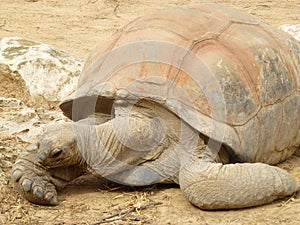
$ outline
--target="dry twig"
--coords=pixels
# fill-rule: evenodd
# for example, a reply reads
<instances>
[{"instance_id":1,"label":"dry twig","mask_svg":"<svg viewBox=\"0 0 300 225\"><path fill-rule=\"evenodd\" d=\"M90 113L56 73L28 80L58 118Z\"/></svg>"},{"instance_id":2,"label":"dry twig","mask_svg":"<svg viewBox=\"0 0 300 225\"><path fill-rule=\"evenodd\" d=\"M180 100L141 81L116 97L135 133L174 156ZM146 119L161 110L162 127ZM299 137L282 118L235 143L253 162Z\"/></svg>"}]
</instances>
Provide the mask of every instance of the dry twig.
<instances>
[{"instance_id":1,"label":"dry twig","mask_svg":"<svg viewBox=\"0 0 300 225\"><path fill-rule=\"evenodd\" d=\"M144 205L143 205L139 207L134 207L130 209L119 212L117 212L109 216L104 217L102 218L98 221L94 223L90 224L91 225L95 225L112 222L118 220L127 220L124 217L129 214L138 210L144 210L153 206L160 205L163 203L159 202L151 202L151 203Z\"/></svg>"},{"instance_id":2,"label":"dry twig","mask_svg":"<svg viewBox=\"0 0 300 225\"><path fill-rule=\"evenodd\" d=\"M113 11L115 16L118 18L122 17L121 16L117 15L117 9L118 9L120 5L118 4L117 4Z\"/></svg>"},{"instance_id":3,"label":"dry twig","mask_svg":"<svg viewBox=\"0 0 300 225\"><path fill-rule=\"evenodd\" d=\"M279 205L279 207L284 207L291 202L292 202L296 199L295 198L296 193L293 194L293 195L289 197L286 201Z\"/></svg>"}]
</instances>

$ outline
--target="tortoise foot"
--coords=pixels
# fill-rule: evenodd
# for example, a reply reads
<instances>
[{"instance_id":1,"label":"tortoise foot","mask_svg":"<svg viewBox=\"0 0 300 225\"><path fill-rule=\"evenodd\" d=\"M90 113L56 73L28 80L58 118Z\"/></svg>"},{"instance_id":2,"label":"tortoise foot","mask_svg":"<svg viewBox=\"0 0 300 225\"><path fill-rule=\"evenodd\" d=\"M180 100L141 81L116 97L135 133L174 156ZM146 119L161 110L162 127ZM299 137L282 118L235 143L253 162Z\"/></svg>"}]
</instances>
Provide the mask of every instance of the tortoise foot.
<instances>
[{"instance_id":1,"label":"tortoise foot","mask_svg":"<svg viewBox=\"0 0 300 225\"><path fill-rule=\"evenodd\" d=\"M29 152L24 152L16 161L12 169L12 179L18 191L29 201L33 203L45 205L58 205L56 187L53 183L52 178L46 169L31 159Z\"/></svg>"}]
</instances>

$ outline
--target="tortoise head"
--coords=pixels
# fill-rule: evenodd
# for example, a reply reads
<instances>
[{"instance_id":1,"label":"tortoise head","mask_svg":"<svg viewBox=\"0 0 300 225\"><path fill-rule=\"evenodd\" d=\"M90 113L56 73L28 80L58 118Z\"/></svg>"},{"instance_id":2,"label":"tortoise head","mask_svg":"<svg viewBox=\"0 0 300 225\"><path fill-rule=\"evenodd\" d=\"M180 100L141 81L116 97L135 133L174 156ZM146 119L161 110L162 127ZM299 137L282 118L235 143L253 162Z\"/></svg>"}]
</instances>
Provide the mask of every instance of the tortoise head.
<instances>
[{"instance_id":1,"label":"tortoise head","mask_svg":"<svg viewBox=\"0 0 300 225\"><path fill-rule=\"evenodd\" d=\"M44 132L40 137L38 144L38 149L37 153L41 164L48 168L65 167L73 165L78 165L82 160L81 154L78 149L73 130L72 123L61 123L57 124L54 124L47 127Z\"/></svg>"}]
</instances>

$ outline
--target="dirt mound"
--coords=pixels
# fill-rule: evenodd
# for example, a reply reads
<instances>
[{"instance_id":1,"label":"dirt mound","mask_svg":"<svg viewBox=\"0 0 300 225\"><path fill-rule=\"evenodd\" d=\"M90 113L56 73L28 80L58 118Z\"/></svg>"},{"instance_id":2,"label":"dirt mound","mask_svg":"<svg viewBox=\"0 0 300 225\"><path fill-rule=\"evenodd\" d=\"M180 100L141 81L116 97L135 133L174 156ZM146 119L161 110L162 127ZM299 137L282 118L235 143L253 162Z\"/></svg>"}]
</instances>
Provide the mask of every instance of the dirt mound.
<instances>
[{"instance_id":1,"label":"dirt mound","mask_svg":"<svg viewBox=\"0 0 300 225\"><path fill-rule=\"evenodd\" d=\"M20 75L16 72L12 72L8 66L3 64L0 64L0 96L8 98L14 98L22 100L24 103L29 104L30 102L30 95L26 87L26 85L24 81Z\"/></svg>"}]
</instances>

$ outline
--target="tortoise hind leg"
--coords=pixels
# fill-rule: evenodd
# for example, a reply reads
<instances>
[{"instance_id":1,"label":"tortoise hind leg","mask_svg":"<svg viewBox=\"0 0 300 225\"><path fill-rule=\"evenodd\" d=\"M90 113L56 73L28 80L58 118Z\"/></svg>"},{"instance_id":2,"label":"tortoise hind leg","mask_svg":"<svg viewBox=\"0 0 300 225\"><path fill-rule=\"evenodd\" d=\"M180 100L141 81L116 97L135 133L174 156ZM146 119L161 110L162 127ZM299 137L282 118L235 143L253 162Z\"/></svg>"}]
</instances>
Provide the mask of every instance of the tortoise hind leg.
<instances>
[{"instance_id":1,"label":"tortoise hind leg","mask_svg":"<svg viewBox=\"0 0 300 225\"><path fill-rule=\"evenodd\" d=\"M200 208L208 210L221 209L231 209L255 206L271 202L276 199L290 195L300 190L300 186L293 177L284 170L276 167L261 163L247 163L227 164L217 163L197 157L193 157L181 170L179 174L179 184L185 196L191 203Z\"/></svg>"}]
</instances>

